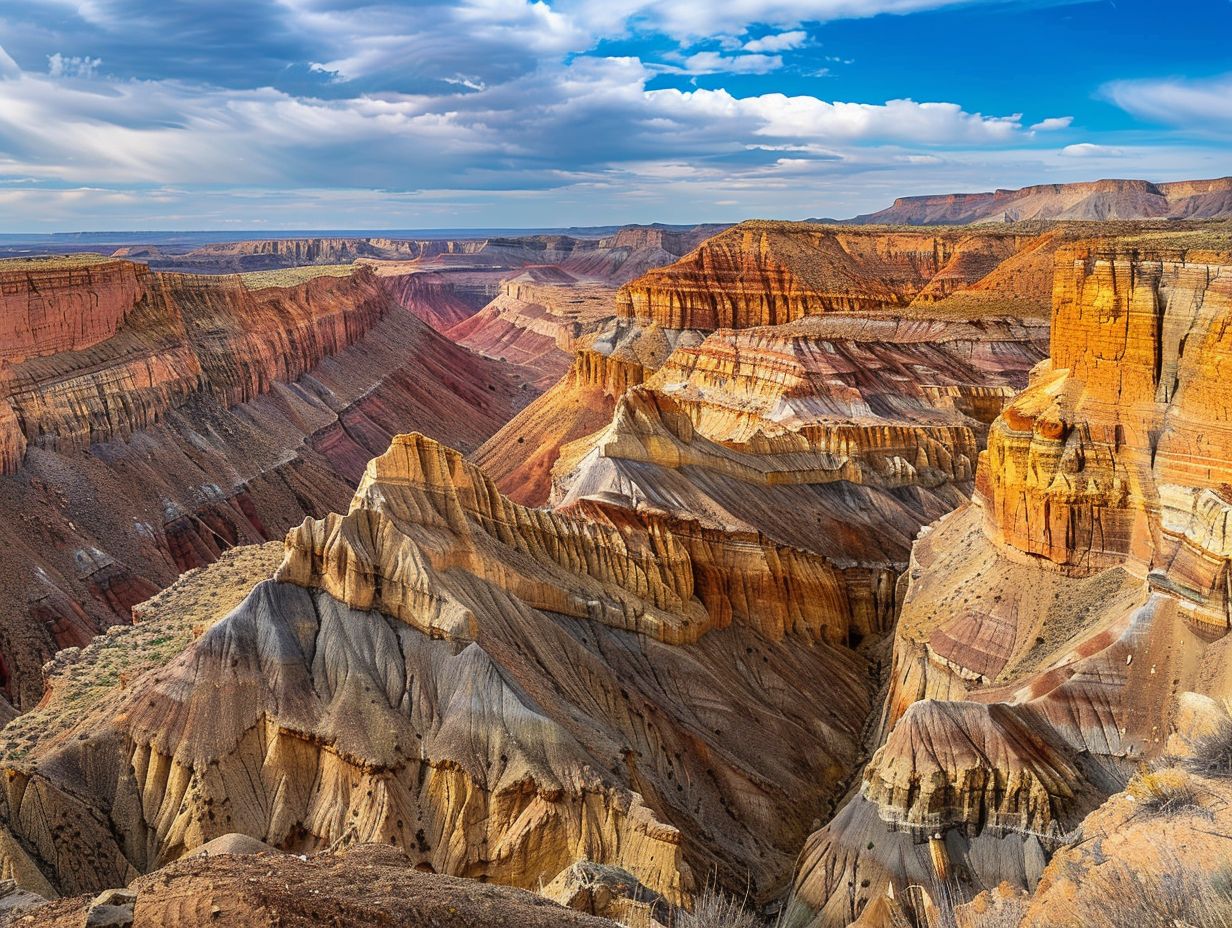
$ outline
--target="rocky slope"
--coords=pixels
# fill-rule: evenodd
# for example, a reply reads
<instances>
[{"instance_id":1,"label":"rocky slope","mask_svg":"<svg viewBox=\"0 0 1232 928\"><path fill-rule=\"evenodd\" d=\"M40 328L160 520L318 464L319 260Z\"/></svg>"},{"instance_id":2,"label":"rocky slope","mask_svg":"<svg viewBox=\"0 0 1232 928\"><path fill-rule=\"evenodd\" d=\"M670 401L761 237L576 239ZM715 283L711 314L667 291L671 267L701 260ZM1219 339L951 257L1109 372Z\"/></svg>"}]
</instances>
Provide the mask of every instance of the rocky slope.
<instances>
[{"instance_id":1,"label":"rocky slope","mask_svg":"<svg viewBox=\"0 0 1232 928\"><path fill-rule=\"evenodd\" d=\"M1218 179L1159 183L1137 180L1104 180L1082 183L1037 185L1015 190L1002 189L992 192L904 197L897 199L891 207L850 220L854 224L933 225L1015 222L1030 220L1061 220L1214 219L1232 218L1232 176Z\"/></svg>"},{"instance_id":2,"label":"rocky slope","mask_svg":"<svg viewBox=\"0 0 1232 928\"><path fill-rule=\"evenodd\" d=\"M324 924L340 928L383 928L392 924L450 928L617 928L613 921L570 910L528 892L420 872L404 852L387 846L366 845L301 860L298 856L272 853L218 853L178 862L136 881L129 892L70 898L16 913L14 925L30 924L48 928L79 928L84 924L124 924L136 928L205 928L221 924L233 928L316 928ZM105 922L100 919L116 915L101 911L108 901L121 901L131 922Z\"/></svg>"},{"instance_id":3,"label":"rocky slope","mask_svg":"<svg viewBox=\"0 0 1232 928\"><path fill-rule=\"evenodd\" d=\"M651 272L622 288L618 301L618 318L672 330L697 330L779 324L822 313L891 310L901 313L928 313L940 307L949 308L945 298L976 285L1009 259L1037 245L1039 236L1008 231L911 231L824 226L802 223L748 222L715 236L675 264ZM1013 307L1002 306L1018 315L1047 315L1047 288L1032 284Z\"/></svg>"},{"instance_id":4,"label":"rocky slope","mask_svg":"<svg viewBox=\"0 0 1232 928\"><path fill-rule=\"evenodd\" d=\"M7 325L29 333L20 355L0 365L0 535L10 556L0 586L6 619L0 625L0 683L7 699L26 707L41 693L40 665L58 648L83 644L187 568L210 562L227 546L276 537L306 514L322 514L345 504L368 459L407 427L447 433L462 447L475 447L535 393L517 371L459 349L402 311L371 272L316 277L285 287L252 289L238 278L198 278L153 273L139 264L83 259L0 266L5 282Z\"/></svg>"},{"instance_id":5,"label":"rocky slope","mask_svg":"<svg viewBox=\"0 0 1232 928\"><path fill-rule=\"evenodd\" d=\"M244 564L233 559L187 576L144 611L142 625L120 629L64 660L45 706L6 728L3 816L10 833L0 845L5 873L45 873L54 891L73 893L120 885L224 834L239 831L286 850L307 851L346 839L398 845L422 868L537 889L581 859L623 867L672 902L685 901L707 871L762 898L782 884L811 820L825 816L850 765L869 703L867 662L844 644L867 620L833 563L751 532L732 533L591 501L558 513L520 508L460 455L419 435L408 435L371 462L348 513L306 522L288 535L282 566L226 616L227 596L209 610L209 590L230 589ZM134 646L138 636L181 641L187 622L199 637L175 660ZM101 667L115 667L120 683L98 682Z\"/></svg>"},{"instance_id":6,"label":"rocky slope","mask_svg":"<svg viewBox=\"0 0 1232 928\"><path fill-rule=\"evenodd\" d=\"M1147 234L1071 245L1058 254L1050 359L993 424L972 504L938 522L915 546L875 752L852 801L808 843L798 883L798 924L844 925L888 888L950 880L964 897L1008 880L1017 892L1035 887L1050 855L1070 845L1079 825L1105 798L1123 788L1139 765L1162 758L1188 699L1231 696L1223 658L1231 612L1226 582L1231 554L1222 541L1232 473L1224 367L1229 363L1228 320L1232 315L1232 236L1220 231Z\"/></svg>"},{"instance_id":7,"label":"rocky slope","mask_svg":"<svg viewBox=\"0 0 1232 928\"><path fill-rule=\"evenodd\" d=\"M857 418L869 412L853 395L843 396L824 384L828 364L837 364L836 376L856 384L860 365L870 363L869 382L888 377L878 391L948 384L993 412L963 411L989 420L999 408L995 389L986 400L974 400L981 387L1018 388L1026 384L1026 370L1041 357L1054 254L1070 233L1055 230L1037 235L941 236L881 230L853 232L803 224L752 222L722 232L673 265L651 272L619 290L616 322L573 339L575 360L567 375L481 447L474 458L505 491L526 504L543 505L550 496L552 471L564 445L594 433L609 421L622 392L676 361L687 369L660 378L683 380L709 364L717 376L734 376L726 403L736 415L742 389L769 389L776 398L792 383L800 394L789 402L823 411L828 403L835 417L850 404ZM818 315L836 317L835 328L800 329L778 341L766 331L767 345L754 349L738 335L720 332L707 338L717 327L743 329ZM940 365L958 363L966 379L959 388L952 373L940 376L934 365L952 349L978 357L974 368L955 358ZM966 321L974 326L952 344L924 347L934 334L940 344L952 341L946 325ZM995 320L1026 319L1028 327L1007 338ZM902 339L912 360L894 361L894 343ZM747 420L790 414L760 406ZM879 313L902 324L881 325L874 316ZM779 375L786 378L783 386L766 386ZM896 421L894 411L876 424ZM766 384L754 384L764 367ZM824 394L811 401L807 397L814 389Z\"/></svg>"},{"instance_id":8,"label":"rocky slope","mask_svg":"<svg viewBox=\"0 0 1232 928\"><path fill-rule=\"evenodd\" d=\"M459 344L492 358L505 359L540 372L539 386L546 390L568 372L575 351L584 337L597 331L614 317L615 287L581 281L559 268L532 268L501 283L499 294L479 312L446 331L448 336Z\"/></svg>"}]
</instances>

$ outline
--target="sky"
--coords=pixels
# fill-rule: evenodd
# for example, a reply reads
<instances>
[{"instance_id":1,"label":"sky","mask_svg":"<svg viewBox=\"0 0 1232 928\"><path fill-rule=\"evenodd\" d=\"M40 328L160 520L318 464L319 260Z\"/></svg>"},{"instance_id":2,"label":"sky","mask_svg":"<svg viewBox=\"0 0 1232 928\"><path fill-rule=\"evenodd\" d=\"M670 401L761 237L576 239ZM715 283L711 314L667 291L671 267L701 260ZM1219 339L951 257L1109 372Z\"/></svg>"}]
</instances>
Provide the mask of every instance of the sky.
<instances>
[{"instance_id":1,"label":"sky","mask_svg":"<svg viewBox=\"0 0 1232 928\"><path fill-rule=\"evenodd\" d=\"M1159 181L1232 175L1232 0L958 0L115 0L0 0L0 232L111 230L528 227L849 216L887 206L897 196L1121 177Z\"/></svg>"}]
</instances>

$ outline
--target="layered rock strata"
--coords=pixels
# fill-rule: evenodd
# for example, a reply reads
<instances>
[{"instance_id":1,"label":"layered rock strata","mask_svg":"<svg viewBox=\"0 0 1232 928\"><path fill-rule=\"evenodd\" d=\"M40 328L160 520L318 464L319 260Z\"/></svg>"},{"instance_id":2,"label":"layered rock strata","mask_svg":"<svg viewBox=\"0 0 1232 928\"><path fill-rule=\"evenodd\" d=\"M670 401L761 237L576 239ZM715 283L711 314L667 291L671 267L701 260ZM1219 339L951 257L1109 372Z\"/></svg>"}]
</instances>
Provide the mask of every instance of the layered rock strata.
<instances>
[{"instance_id":1,"label":"layered rock strata","mask_svg":"<svg viewBox=\"0 0 1232 928\"><path fill-rule=\"evenodd\" d=\"M9 750L3 815L14 838L5 865L15 872L36 864L62 893L125 882L224 834L240 832L287 850L311 850L345 839L400 845L421 868L527 887L546 885L580 859L623 868L671 902L686 901L704 871L763 896L781 884L811 818L825 815L856 749L860 723L869 707L866 661L840 644L859 621L832 565L752 533L734 534L594 503L560 514L518 507L458 454L420 435L400 436L368 469L347 515L306 522L288 536L283 564L238 606L168 665L137 673L121 690L90 698L61 687L58 704L79 707L65 722L21 718L19 728L51 729L22 754ZM179 602L212 583L215 567L180 581ZM99 641L81 656L98 665ZM108 636L118 643L142 627Z\"/></svg>"},{"instance_id":2,"label":"layered rock strata","mask_svg":"<svg viewBox=\"0 0 1232 928\"><path fill-rule=\"evenodd\" d=\"M1035 245L1037 236L1007 232L918 232L819 226L802 223L746 222L708 240L676 264L651 272L622 288L617 303L619 318L676 330L701 330L783 324L812 314L888 310L925 314L948 297L978 283L1021 250ZM1040 293L1037 313L1047 312L1046 293Z\"/></svg>"},{"instance_id":3,"label":"layered rock strata","mask_svg":"<svg viewBox=\"0 0 1232 928\"><path fill-rule=\"evenodd\" d=\"M940 832L950 868L966 894L1009 880L1021 890L1034 887L1049 853L1066 844L1081 820L1143 764L1164 755L1171 720L1189 691L1224 699L1231 693L1221 659L1229 622L1224 488L1232 474L1223 370L1231 354L1224 331L1232 309L1232 240L1201 233L1181 232L1091 242L1062 249L1058 257L1050 359L992 425L973 503L939 522L915 546L879 731L880 746L864 773L862 788L832 823L810 840L796 889L803 910L818 925L845 924L887 888L930 878L921 840Z\"/></svg>"},{"instance_id":4,"label":"layered rock strata","mask_svg":"<svg viewBox=\"0 0 1232 928\"><path fill-rule=\"evenodd\" d=\"M0 531L10 567L0 579L0 599L9 618L0 625L0 685L7 700L28 708L41 694L40 667L57 649L84 644L186 569L209 563L229 546L278 537L307 514L320 515L345 505L369 458L387 446L392 435L412 427L449 435L462 447L474 448L536 392L518 370L475 356L435 334L398 306L376 277L362 270L352 276L314 278L291 287L250 290L237 278L197 278L153 274L139 265L123 264L131 302L111 336L68 352L57 335L38 355L0 366L6 475L0 479ZM19 274L28 293L58 294L59 265L75 268L87 260L35 262ZM84 297L43 304L76 316L60 324L64 331L89 331L97 304ZM91 261L89 271L122 263Z\"/></svg>"},{"instance_id":5,"label":"layered rock strata","mask_svg":"<svg viewBox=\"0 0 1232 928\"><path fill-rule=\"evenodd\" d=\"M882 223L900 225L936 225L1015 222L1034 220L1071 220L1092 221L1154 219L1232 219L1232 176L1218 179L1157 183L1141 180L1104 180L1082 183L1037 185L1018 189L1001 189L993 192L906 197L898 198L890 208L853 218L852 223Z\"/></svg>"}]
</instances>

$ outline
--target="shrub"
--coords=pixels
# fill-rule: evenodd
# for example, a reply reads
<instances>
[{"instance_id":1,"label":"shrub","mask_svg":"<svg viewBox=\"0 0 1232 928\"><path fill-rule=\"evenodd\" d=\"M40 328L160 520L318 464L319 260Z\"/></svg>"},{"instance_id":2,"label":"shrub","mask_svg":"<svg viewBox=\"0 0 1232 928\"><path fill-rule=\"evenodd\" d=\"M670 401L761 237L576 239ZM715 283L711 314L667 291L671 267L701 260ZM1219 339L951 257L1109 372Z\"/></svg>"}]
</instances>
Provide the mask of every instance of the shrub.
<instances>
[{"instance_id":1,"label":"shrub","mask_svg":"<svg viewBox=\"0 0 1232 928\"><path fill-rule=\"evenodd\" d=\"M1194 773L1211 777L1232 778L1232 721L1224 721L1211 733L1196 739L1193 746L1193 754L1184 760L1184 767Z\"/></svg>"},{"instance_id":2,"label":"shrub","mask_svg":"<svg viewBox=\"0 0 1232 928\"><path fill-rule=\"evenodd\" d=\"M724 893L715 887L708 887L696 896L692 912L680 911L676 919L676 928L764 928L764 923L757 915L746 908L743 900Z\"/></svg>"},{"instance_id":3,"label":"shrub","mask_svg":"<svg viewBox=\"0 0 1232 928\"><path fill-rule=\"evenodd\" d=\"M1145 771L1132 778L1125 790L1145 814L1162 815L1199 811L1205 811L1202 801L1202 793L1189 774L1184 770L1172 767L1154 771Z\"/></svg>"}]
</instances>

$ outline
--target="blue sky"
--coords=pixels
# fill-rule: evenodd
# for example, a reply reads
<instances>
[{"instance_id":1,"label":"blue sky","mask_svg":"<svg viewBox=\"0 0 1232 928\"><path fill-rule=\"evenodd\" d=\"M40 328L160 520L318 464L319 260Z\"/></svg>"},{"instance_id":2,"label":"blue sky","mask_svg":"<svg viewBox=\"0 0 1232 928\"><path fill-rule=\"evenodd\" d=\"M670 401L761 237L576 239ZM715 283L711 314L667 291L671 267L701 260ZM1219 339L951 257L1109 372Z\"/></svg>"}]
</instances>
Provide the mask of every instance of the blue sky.
<instances>
[{"instance_id":1,"label":"blue sky","mask_svg":"<svg viewBox=\"0 0 1232 928\"><path fill-rule=\"evenodd\" d=\"M845 216L887 205L894 196L1114 177L1164 180L1232 174L1232 1L1067 0L550 0L0 0L0 230L522 227L645 221L723 221L751 217Z\"/></svg>"}]
</instances>

